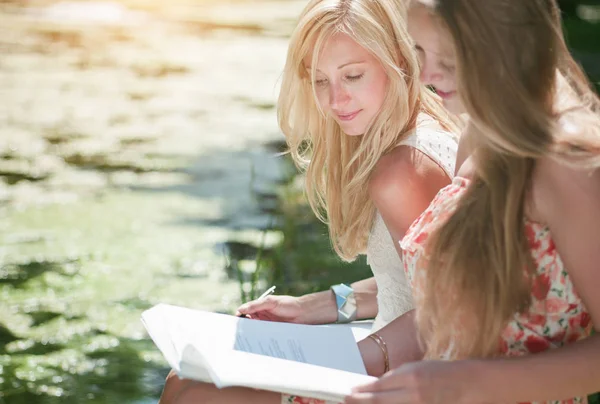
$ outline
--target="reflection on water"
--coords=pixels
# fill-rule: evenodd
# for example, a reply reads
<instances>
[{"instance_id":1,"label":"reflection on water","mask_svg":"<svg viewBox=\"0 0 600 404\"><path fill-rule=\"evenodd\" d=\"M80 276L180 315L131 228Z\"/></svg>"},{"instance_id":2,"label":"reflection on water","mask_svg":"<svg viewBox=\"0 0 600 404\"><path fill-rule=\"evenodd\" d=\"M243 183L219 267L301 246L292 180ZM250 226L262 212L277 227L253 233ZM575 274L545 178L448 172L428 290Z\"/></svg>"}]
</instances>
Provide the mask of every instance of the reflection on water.
<instances>
[{"instance_id":1,"label":"reflection on water","mask_svg":"<svg viewBox=\"0 0 600 404\"><path fill-rule=\"evenodd\" d=\"M274 112L276 85L285 55L286 33L303 2L241 4L233 9L210 3L173 2L148 3L145 11L133 11L120 2L61 2L42 7L39 2L16 6L17 2L1 5L0 23L11 28L0 40L3 56L0 66L0 82L2 103L0 137L0 404L59 403L156 403L169 368L146 335L139 319L141 311L161 302L228 312L240 302L240 280L251 279L253 257L281 240L280 232L267 230L277 210L277 186L288 179L291 169L275 156L274 144L281 141ZM244 246L255 255L236 256ZM250 23L241 16L245 13L256 20ZM245 28L250 25L262 28L250 32Z\"/></svg>"},{"instance_id":2,"label":"reflection on water","mask_svg":"<svg viewBox=\"0 0 600 404\"><path fill-rule=\"evenodd\" d=\"M146 21L146 15L140 12L131 11L124 6L115 2L93 1L85 2L60 2L41 9L29 9L27 13L42 21L53 21L65 24L73 23L80 24L107 24L130 25L142 23Z\"/></svg>"}]
</instances>

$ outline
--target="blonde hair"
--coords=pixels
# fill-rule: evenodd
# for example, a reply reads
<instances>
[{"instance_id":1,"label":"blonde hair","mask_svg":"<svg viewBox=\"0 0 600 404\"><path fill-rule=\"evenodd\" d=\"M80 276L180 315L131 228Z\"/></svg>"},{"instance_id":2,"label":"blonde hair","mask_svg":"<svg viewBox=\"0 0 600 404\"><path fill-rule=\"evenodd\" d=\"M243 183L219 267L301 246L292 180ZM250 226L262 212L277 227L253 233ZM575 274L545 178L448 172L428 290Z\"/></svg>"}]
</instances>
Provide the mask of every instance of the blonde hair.
<instances>
[{"instance_id":1,"label":"blonde hair","mask_svg":"<svg viewBox=\"0 0 600 404\"><path fill-rule=\"evenodd\" d=\"M425 112L447 129L454 130L455 126L436 97L418 82L418 61L407 33L405 20L406 4L401 0L311 0L302 13L291 36L278 103L278 120L296 165L306 173L306 188L308 200L317 217L328 224L331 241L336 252L344 260L351 261L364 252L375 214L375 207L368 194L369 177L378 160L393 148L416 127L418 113ZM313 82L318 56L327 39L338 33L346 34L376 57L385 69L389 79L389 87L382 108L363 136L353 137L345 135L335 121L320 110ZM307 74L303 61L312 55L312 72Z\"/></svg>"},{"instance_id":2,"label":"blonde hair","mask_svg":"<svg viewBox=\"0 0 600 404\"><path fill-rule=\"evenodd\" d=\"M554 0L437 0L432 8L452 37L456 54L459 92L476 134L475 173L469 186L452 215L429 239L426 251L429 260L425 274L423 300L418 302L417 323L430 359L444 355L456 358L493 356L498 353L500 335L510 319L518 312L524 312L530 307L532 283L536 275L524 229L525 210L536 160L544 157L556 159L571 166L589 169L600 167L600 102L581 70L570 55L563 38L559 10ZM466 331L457 338L454 333L457 326Z\"/></svg>"}]
</instances>

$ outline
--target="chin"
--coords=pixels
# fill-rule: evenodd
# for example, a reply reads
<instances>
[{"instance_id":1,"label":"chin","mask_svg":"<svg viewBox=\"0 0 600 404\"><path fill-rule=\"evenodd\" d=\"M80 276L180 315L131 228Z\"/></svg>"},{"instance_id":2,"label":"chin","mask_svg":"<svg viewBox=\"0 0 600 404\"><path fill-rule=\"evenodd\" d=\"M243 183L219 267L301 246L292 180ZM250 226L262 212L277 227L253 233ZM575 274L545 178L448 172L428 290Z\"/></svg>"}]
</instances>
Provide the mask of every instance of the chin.
<instances>
[{"instance_id":1,"label":"chin","mask_svg":"<svg viewBox=\"0 0 600 404\"><path fill-rule=\"evenodd\" d=\"M347 131L349 132L344 131L344 133L348 136L361 136L365 133L362 131Z\"/></svg>"},{"instance_id":2,"label":"chin","mask_svg":"<svg viewBox=\"0 0 600 404\"><path fill-rule=\"evenodd\" d=\"M349 136L360 136L364 134L365 132L365 128L361 127L360 128L354 127L345 127L341 125L340 126L341 128L344 133Z\"/></svg>"},{"instance_id":3,"label":"chin","mask_svg":"<svg viewBox=\"0 0 600 404\"><path fill-rule=\"evenodd\" d=\"M455 115L460 115L465 113L466 112L460 100L456 99L452 99L450 100L444 100L443 102L443 106L450 112Z\"/></svg>"}]
</instances>

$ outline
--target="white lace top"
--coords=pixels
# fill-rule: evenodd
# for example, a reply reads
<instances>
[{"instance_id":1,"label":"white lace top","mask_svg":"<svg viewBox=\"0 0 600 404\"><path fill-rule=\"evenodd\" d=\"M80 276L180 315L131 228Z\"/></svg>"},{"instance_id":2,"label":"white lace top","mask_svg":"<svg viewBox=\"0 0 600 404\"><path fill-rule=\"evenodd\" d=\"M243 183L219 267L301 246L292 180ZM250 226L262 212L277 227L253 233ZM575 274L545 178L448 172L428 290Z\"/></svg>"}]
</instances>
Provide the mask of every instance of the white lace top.
<instances>
[{"instance_id":1,"label":"white lace top","mask_svg":"<svg viewBox=\"0 0 600 404\"><path fill-rule=\"evenodd\" d=\"M401 260L394 246L397 241L392 239L380 214L377 212L369 238L367 248L367 262L370 266L375 278L378 289L378 314L372 327L374 332L413 308L412 292L404 273ZM458 142L458 138L444 130L431 117L423 116L419 120L416 130L401 142L398 144L413 147L426 155L439 165L446 172L450 178L453 178Z\"/></svg>"}]
</instances>

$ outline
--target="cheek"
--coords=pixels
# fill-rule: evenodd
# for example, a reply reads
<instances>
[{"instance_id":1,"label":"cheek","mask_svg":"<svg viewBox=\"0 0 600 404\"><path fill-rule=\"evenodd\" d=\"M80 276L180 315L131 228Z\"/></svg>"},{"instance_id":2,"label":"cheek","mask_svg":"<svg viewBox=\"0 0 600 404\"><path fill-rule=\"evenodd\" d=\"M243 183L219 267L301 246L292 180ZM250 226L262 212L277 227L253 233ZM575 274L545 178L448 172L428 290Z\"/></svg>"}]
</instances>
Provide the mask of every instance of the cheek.
<instances>
[{"instance_id":1,"label":"cheek","mask_svg":"<svg viewBox=\"0 0 600 404\"><path fill-rule=\"evenodd\" d=\"M447 82L452 88L456 90L457 88L456 81L456 77L454 73L446 73L446 77L445 78Z\"/></svg>"},{"instance_id":2,"label":"cheek","mask_svg":"<svg viewBox=\"0 0 600 404\"><path fill-rule=\"evenodd\" d=\"M384 76L377 79L378 80L373 80L365 90L364 95L365 100L367 101L369 105L365 105L365 107L370 107L375 110L379 110L385 99L387 91L388 81L387 76Z\"/></svg>"},{"instance_id":3,"label":"cheek","mask_svg":"<svg viewBox=\"0 0 600 404\"><path fill-rule=\"evenodd\" d=\"M321 109L325 111L329 111L330 105L329 100L329 96L326 90L321 89L317 89L316 93L317 95L317 101Z\"/></svg>"}]
</instances>

